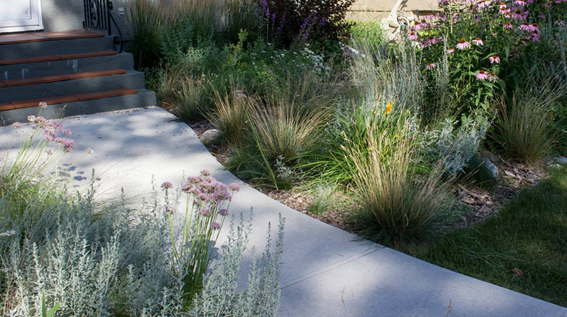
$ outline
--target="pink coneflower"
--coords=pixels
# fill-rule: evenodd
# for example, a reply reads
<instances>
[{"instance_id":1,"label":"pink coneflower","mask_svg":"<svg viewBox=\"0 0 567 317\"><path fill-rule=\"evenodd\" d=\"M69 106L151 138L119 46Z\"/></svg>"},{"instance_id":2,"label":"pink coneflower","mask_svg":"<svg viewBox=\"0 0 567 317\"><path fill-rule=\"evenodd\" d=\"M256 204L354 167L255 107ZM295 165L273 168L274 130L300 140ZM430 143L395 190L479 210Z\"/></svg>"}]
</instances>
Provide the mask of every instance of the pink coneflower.
<instances>
[{"instance_id":1,"label":"pink coneflower","mask_svg":"<svg viewBox=\"0 0 567 317\"><path fill-rule=\"evenodd\" d=\"M409 34L408 39L411 40L417 40L418 38L418 34L416 32L412 31Z\"/></svg>"},{"instance_id":2,"label":"pink coneflower","mask_svg":"<svg viewBox=\"0 0 567 317\"><path fill-rule=\"evenodd\" d=\"M448 48L450 49L447 49L446 53L447 51L447 54L451 54L454 53L455 50L452 48Z\"/></svg>"},{"instance_id":3,"label":"pink coneflower","mask_svg":"<svg viewBox=\"0 0 567 317\"><path fill-rule=\"evenodd\" d=\"M426 67L427 70L429 70L436 67L436 64L434 63L429 63Z\"/></svg>"},{"instance_id":4,"label":"pink coneflower","mask_svg":"<svg viewBox=\"0 0 567 317\"><path fill-rule=\"evenodd\" d=\"M511 17L515 19L516 20L525 20L526 18L526 17L522 11L518 9L513 12L511 12Z\"/></svg>"},{"instance_id":5,"label":"pink coneflower","mask_svg":"<svg viewBox=\"0 0 567 317\"><path fill-rule=\"evenodd\" d=\"M526 2L522 0L517 0L513 2L515 3L514 4L519 6L522 7L526 5Z\"/></svg>"},{"instance_id":6,"label":"pink coneflower","mask_svg":"<svg viewBox=\"0 0 567 317\"><path fill-rule=\"evenodd\" d=\"M491 64L496 63L498 63L496 64L500 63L500 58L498 56L494 55L495 56L491 56L490 55L489 60Z\"/></svg>"},{"instance_id":7,"label":"pink coneflower","mask_svg":"<svg viewBox=\"0 0 567 317\"><path fill-rule=\"evenodd\" d=\"M564 26L565 24L565 22L563 21L557 20L556 22L555 20L555 25L560 26Z\"/></svg>"},{"instance_id":8,"label":"pink coneflower","mask_svg":"<svg viewBox=\"0 0 567 317\"><path fill-rule=\"evenodd\" d=\"M551 1L550 1L544 6L547 8L551 8L552 6L553 5Z\"/></svg>"},{"instance_id":9,"label":"pink coneflower","mask_svg":"<svg viewBox=\"0 0 567 317\"><path fill-rule=\"evenodd\" d=\"M485 80L489 79L489 75L483 70L481 70L474 76L478 79L481 80Z\"/></svg>"},{"instance_id":10,"label":"pink coneflower","mask_svg":"<svg viewBox=\"0 0 567 317\"><path fill-rule=\"evenodd\" d=\"M506 22L503 26L503 28L506 28L513 29L513 25L509 22Z\"/></svg>"},{"instance_id":11,"label":"pink coneflower","mask_svg":"<svg viewBox=\"0 0 567 317\"><path fill-rule=\"evenodd\" d=\"M461 38L459 42L456 46L457 49L462 50L469 48L471 45L469 42L465 42L467 41L463 38Z\"/></svg>"},{"instance_id":12,"label":"pink coneflower","mask_svg":"<svg viewBox=\"0 0 567 317\"><path fill-rule=\"evenodd\" d=\"M540 36L539 33L535 32L533 33L527 38L530 39L534 42L538 42L540 40Z\"/></svg>"},{"instance_id":13,"label":"pink coneflower","mask_svg":"<svg viewBox=\"0 0 567 317\"><path fill-rule=\"evenodd\" d=\"M489 7L492 2L492 1L481 0L481 1L474 6L477 9L484 9Z\"/></svg>"},{"instance_id":14,"label":"pink coneflower","mask_svg":"<svg viewBox=\"0 0 567 317\"><path fill-rule=\"evenodd\" d=\"M492 74L491 72L488 78L489 81L494 82L498 80L499 79L496 74L492 72Z\"/></svg>"},{"instance_id":15,"label":"pink coneflower","mask_svg":"<svg viewBox=\"0 0 567 317\"><path fill-rule=\"evenodd\" d=\"M499 4L499 8L502 9L506 9L507 7L507 5L505 3L501 2Z\"/></svg>"},{"instance_id":16,"label":"pink coneflower","mask_svg":"<svg viewBox=\"0 0 567 317\"><path fill-rule=\"evenodd\" d=\"M483 46L484 43L483 42L480 38L475 38L477 39L472 40L472 43L479 46Z\"/></svg>"},{"instance_id":17,"label":"pink coneflower","mask_svg":"<svg viewBox=\"0 0 567 317\"><path fill-rule=\"evenodd\" d=\"M435 37L431 36L423 43L424 48L425 47L426 47L430 45L436 44L438 41Z\"/></svg>"}]
</instances>

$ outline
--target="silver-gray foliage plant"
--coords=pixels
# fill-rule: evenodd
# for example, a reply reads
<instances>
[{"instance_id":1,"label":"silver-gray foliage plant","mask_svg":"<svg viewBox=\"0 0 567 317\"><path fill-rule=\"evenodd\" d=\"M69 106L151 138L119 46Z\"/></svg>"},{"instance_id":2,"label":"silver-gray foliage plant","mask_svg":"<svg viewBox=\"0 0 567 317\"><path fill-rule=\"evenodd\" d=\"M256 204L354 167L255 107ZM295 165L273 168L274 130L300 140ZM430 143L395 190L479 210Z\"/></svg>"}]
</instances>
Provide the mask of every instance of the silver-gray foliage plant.
<instances>
[{"instance_id":1,"label":"silver-gray foliage plant","mask_svg":"<svg viewBox=\"0 0 567 317\"><path fill-rule=\"evenodd\" d=\"M1 282L3 316L41 316L42 298L44 292L48 308L60 302L57 314L63 316L110 316L115 314L130 316L190 316L184 297L183 270L173 267L168 239L168 224L162 207L158 203L145 204L138 210L129 209L124 201L108 206L98 206L94 201L94 190L72 199L63 188L61 195L48 205L32 202L20 213L8 212L10 207L6 198L0 198L0 242L2 275ZM279 306L279 268L283 234L282 219L275 252L271 253L271 240L269 238L262 265L254 264L250 276L247 289L242 292L237 289L237 278L251 225L245 230L239 227L235 230L233 223L228 245L224 247L198 299L191 315L208 316L221 316L217 312L222 312L222 316L274 316Z\"/></svg>"}]
</instances>

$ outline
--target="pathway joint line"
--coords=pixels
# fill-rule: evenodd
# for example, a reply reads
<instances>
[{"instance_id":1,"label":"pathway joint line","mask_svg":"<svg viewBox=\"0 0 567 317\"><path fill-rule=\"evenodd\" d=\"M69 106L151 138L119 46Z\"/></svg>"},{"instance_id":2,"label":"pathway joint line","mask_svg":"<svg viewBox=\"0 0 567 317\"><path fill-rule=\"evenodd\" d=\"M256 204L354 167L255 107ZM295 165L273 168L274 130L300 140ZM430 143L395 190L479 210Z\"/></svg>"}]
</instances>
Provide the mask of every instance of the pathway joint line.
<instances>
[{"instance_id":1,"label":"pathway joint line","mask_svg":"<svg viewBox=\"0 0 567 317\"><path fill-rule=\"evenodd\" d=\"M281 286L281 290L285 289L289 287L310 279L323 274L330 271L354 261L381 250L386 248L385 247L380 245L373 250L352 258L350 259L335 265L328 267L328 268L313 274L307 275L285 286Z\"/></svg>"}]
</instances>

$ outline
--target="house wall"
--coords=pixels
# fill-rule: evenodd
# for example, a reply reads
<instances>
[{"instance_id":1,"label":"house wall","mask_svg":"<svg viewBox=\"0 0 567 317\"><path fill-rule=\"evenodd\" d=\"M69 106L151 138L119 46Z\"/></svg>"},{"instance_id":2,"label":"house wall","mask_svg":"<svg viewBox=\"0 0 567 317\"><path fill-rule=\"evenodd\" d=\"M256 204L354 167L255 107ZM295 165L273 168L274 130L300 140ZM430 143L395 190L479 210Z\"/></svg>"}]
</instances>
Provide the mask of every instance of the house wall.
<instances>
[{"instance_id":1,"label":"house wall","mask_svg":"<svg viewBox=\"0 0 567 317\"><path fill-rule=\"evenodd\" d=\"M348 14L349 19L358 20L375 21L379 21L383 18L387 17L389 13L396 4L397 0L357 0L351 8L349 15ZM409 0L407 4L406 11L410 11L415 13L419 12L428 13L432 11L438 10L438 0Z\"/></svg>"},{"instance_id":2,"label":"house wall","mask_svg":"<svg viewBox=\"0 0 567 317\"><path fill-rule=\"evenodd\" d=\"M42 12L44 26L44 30L50 32L77 30L83 30L84 10L84 5L83 0L41 0ZM114 8L113 15L123 33L125 33L125 17L118 17L118 8L124 6L125 1L121 0L113 0Z\"/></svg>"}]
</instances>

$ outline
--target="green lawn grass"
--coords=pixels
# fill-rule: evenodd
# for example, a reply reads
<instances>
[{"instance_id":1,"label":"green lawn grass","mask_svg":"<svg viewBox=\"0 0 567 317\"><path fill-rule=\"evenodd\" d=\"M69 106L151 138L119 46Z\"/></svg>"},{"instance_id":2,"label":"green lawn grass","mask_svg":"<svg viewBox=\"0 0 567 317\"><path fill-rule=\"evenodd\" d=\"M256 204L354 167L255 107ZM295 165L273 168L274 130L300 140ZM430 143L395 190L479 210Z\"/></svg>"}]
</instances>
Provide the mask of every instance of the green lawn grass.
<instances>
[{"instance_id":1,"label":"green lawn grass","mask_svg":"<svg viewBox=\"0 0 567 317\"><path fill-rule=\"evenodd\" d=\"M496 215L471 228L459 229L450 233L439 244L417 250L414 255L419 258L452 270L510 289L563 306L567 306L567 167L553 170L550 177L532 188L525 190ZM523 277L518 277L512 270L517 268L523 271Z\"/></svg>"}]
</instances>

